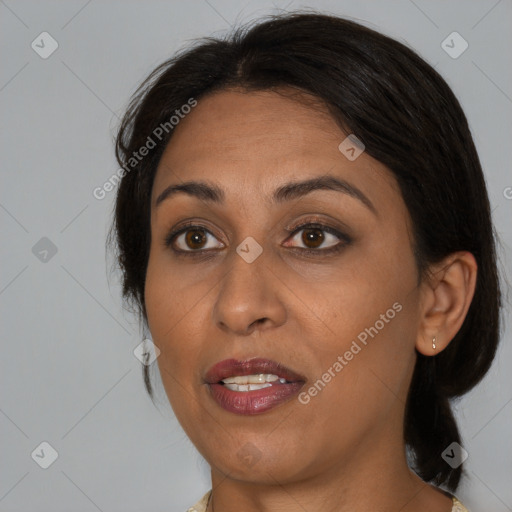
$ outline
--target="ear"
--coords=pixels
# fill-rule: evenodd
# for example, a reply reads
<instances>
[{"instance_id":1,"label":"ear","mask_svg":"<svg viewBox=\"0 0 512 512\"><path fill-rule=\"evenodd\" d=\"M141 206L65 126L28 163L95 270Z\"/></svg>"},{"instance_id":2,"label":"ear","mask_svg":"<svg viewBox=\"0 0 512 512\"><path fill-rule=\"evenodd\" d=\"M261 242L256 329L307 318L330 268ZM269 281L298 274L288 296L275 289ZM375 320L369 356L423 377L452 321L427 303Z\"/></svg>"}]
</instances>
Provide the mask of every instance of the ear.
<instances>
[{"instance_id":1,"label":"ear","mask_svg":"<svg viewBox=\"0 0 512 512\"><path fill-rule=\"evenodd\" d=\"M416 342L416 349L425 356L433 356L444 350L455 336L462 325L474 295L477 273L477 262L471 253L465 251L451 254L441 262L430 268L429 277L425 279L421 286L421 297L420 326ZM433 340L435 336L435 348L433 348Z\"/></svg>"}]
</instances>

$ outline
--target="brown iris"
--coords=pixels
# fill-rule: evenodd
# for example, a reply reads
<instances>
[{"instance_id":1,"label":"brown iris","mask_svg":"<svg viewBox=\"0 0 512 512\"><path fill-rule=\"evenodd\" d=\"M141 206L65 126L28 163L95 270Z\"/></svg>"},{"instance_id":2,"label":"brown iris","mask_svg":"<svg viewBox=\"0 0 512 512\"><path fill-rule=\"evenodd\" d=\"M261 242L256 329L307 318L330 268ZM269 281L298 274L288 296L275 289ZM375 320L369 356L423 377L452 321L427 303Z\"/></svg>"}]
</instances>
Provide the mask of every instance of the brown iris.
<instances>
[{"instance_id":1,"label":"brown iris","mask_svg":"<svg viewBox=\"0 0 512 512\"><path fill-rule=\"evenodd\" d=\"M198 249L204 246L206 242L206 236L203 230L196 229L194 230L189 230L186 234L185 239L186 243L190 248L194 249Z\"/></svg>"},{"instance_id":2,"label":"brown iris","mask_svg":"<svg viewBox=\"0 0 512 512\"><path fill-rule=\"evenodd\" d=\"M322 230L317 228L308 228L303 230L302 239L303 243L308 247L312 248L316 248L320 246L324 240L324 236Z\"/></svg>"}]
</instances>

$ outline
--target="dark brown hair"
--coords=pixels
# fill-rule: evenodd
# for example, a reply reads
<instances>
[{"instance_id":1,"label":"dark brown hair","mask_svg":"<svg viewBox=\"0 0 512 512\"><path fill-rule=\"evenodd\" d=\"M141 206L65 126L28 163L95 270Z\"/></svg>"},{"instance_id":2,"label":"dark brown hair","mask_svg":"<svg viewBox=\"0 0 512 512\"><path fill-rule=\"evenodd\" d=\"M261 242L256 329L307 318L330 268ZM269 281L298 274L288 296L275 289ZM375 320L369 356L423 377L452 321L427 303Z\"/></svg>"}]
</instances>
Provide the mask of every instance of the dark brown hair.
<instances>
[{"instance_id":1,"label":"dark brown hair","mask_svg":"<svg viewBox=\"0 0 512 512\"><path fill-rule=\"evenodd\" d=\"M148 136L192 98L198 101L215 91L234 87L246 90L269 90L286 87L304 91L322 100L329 108L332 116L347 133L354 133L364 144L368 154L385 165L394 174L411 217L414 233L414 250L420 276L425 277L430 265L457 251L469 251L476 257L478 272L475 296L462 327L446 349L433 358L418 354L405 412L404 437L412 456L411 465L424 480L456 490L463 467L452 468L440 457L444 449L460 437L450 402L468 391L480 381L492 363L499 339L500 290L496 262L494 233L483 173L465 116L458 101L442 77L413 51L395 40L348 20L320 14L294 13L274 17L254 26L238 29L224 39L206 38L159 66L137 90L122 121L116 141L116 158L126 172L119 185L112 228L108 241L117 245L117 260L122 272L124 298L137 309L146 324L144 285L150 245L150 200L153 181L162 152L172 135L170 128L143 160L129 163L135 152L146 144ZM153 396L148 368L144 365L144 378L148 393Z\"/></svg>"}]
</instances>

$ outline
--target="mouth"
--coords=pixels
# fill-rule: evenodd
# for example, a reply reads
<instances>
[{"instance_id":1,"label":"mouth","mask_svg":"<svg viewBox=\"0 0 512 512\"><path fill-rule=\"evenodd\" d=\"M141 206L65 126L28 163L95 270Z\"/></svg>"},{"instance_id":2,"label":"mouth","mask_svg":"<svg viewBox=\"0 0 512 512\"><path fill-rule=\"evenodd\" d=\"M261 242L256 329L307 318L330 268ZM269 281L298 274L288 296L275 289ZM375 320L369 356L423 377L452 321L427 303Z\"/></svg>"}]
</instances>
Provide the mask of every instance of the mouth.
<instances>
[{"instance_id":1,"label":"mouth","mask_svg":"<svg viewBox=\"0 0 512 512\"><path fill-rule=\"evenodd\" d=\"M267 359L256 358L246 361L240 361L232 359L222 361L213 366L207 373L204 380L210 391L210 395L219 406L228 411L236 414L249 415L260 414L276 407L286 402L299 392L306 382L306 378L281 364Z\"/></svg>"}]
</instances>

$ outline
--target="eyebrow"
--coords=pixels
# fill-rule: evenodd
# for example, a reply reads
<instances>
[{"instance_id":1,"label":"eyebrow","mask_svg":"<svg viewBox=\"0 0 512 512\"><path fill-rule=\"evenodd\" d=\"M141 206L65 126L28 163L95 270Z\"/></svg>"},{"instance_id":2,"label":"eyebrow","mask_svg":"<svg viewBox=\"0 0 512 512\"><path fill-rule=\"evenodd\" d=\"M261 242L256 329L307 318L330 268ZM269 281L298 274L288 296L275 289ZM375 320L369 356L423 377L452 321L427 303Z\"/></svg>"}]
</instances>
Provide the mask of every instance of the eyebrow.
<instances>
[{"instance_id":1,"label":"eyebrow","mask_svg":"<svg viewBox=\"0 0 512 512\"><path fill-rule=\"evenodd\" d=\"M368 197L359 189L355 186L344 180L330 175L325 175L314 178L300 181L286 183L275 190L271 198L273 203L280 203L302 197L314 191L321 190L331 190L343 193L357 199L377 216L377 211ZM223 190L216 185L205 182L197 181L189 181L184 183L169 186L159 194L155 202L155 207L157 207L164 201L180 193L184 193L188 195L204 201L222 204L225 199L225 194Z\"/></svg>"}]
</instances>

